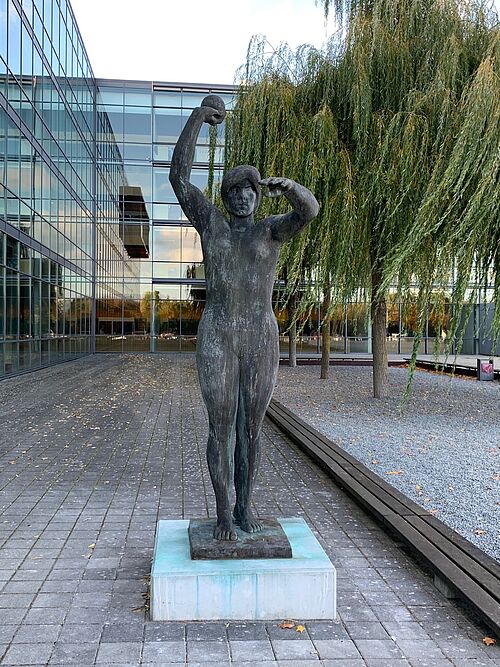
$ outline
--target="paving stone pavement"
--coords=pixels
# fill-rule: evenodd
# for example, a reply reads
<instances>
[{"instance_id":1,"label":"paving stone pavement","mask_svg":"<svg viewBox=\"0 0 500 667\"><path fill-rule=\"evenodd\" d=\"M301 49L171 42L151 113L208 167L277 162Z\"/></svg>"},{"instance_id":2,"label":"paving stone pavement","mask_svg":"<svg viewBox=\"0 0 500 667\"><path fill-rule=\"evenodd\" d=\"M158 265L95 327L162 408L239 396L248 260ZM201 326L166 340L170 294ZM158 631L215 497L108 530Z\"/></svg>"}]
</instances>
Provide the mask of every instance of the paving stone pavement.
<instances>
[{"instance_id":1,"label":"paving stone pavement","mask_svg":"<svg viewBox=\"0 0 500 667\"><path fill-rule=\"evenodd\" d=\"M269 422L265 428L263 457L254 502L256 511L263 516L304 517L338 569L338 620L303 623L305 630L281 629L276 622L214 622L206 623L150 622L144 604L157 520L214 516L214 502L205 459L206 417L198 389L193 355L98 355L0 382L0 662L4 665L132 666L143 665L237 666L322 667L422 667L500 665L500 647L483 645L484 628L455 604L442 597L410 557L320 470Z\"/></svg>"}]
</instances>

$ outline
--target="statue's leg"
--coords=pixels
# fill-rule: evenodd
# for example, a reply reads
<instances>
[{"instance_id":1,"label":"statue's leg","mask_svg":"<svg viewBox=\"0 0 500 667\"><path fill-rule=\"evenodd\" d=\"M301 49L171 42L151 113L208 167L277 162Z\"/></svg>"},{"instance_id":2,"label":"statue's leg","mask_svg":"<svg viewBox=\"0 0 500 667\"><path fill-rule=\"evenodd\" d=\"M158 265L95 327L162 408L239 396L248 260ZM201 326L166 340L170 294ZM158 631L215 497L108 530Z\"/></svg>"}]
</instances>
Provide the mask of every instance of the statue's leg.
<instances>
[{"instance_id":1,"label":"statue's leg","mask_svg":"<svg viewBox=\"0 0 500 667\"><path fill-rule=\"evenodd\" d=\"M238 400L238 358L227 349L222 350L217 346L218 341L212 339L212 344L203 346L207 348L198 351L198 370L201 390L206 405L209 418L209 435L207 445L207 459L210 475L216 498L217 520L214 537L219 540L237 540L237 535L233 522L230 501L230 494L233 470L236 412Z\"/></svg>"},{"instance_id":2,"label":"statue's leg","mask_svg":"<svg viewBox=\"0 0 500 667\"><path fill-rule=\"evenodd\" d=\"M276 382L279 353L278 345L269 344L265 349L259 349L252 354L247 355L241 359L239 387L239 400L237 416L237 424L235 458L235 476L236 502L234 510L235 522L246 532L256 532L262 530L262 524L254 515L251 510L251 497L259 465L261 452L260 441L263 420Z\"/></svg>"}]
</instances>

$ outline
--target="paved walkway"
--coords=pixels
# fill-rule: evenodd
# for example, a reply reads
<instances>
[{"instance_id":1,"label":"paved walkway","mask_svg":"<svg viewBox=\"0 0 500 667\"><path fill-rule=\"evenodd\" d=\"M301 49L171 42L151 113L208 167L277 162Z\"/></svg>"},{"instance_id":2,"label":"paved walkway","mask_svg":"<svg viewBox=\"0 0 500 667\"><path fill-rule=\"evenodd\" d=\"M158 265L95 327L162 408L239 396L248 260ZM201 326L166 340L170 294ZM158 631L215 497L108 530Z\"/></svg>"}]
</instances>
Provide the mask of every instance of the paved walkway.
<instances>
[{"instance_id":1,"label":"paved walkway","mask_svg":"<svg viewBox=\"0 0 500 667\"><path fill-rule=\"evenodd\" d=\"M305 622L305 632L281 628L275 623L152 623L144 607L156 522L160 519L214 515L214 506L205 460L206 417L200 403L193 356L97 356L0 382L0 654L3 665L127 665L226 665L356 667L500 665L499 646L486 647L482 642L485 631L439 593L405 553L292 444L268 424L265 433L265 448L255 502L259 514L305 517L338 569L338 622Z\"/></svg>"}]
</instances>

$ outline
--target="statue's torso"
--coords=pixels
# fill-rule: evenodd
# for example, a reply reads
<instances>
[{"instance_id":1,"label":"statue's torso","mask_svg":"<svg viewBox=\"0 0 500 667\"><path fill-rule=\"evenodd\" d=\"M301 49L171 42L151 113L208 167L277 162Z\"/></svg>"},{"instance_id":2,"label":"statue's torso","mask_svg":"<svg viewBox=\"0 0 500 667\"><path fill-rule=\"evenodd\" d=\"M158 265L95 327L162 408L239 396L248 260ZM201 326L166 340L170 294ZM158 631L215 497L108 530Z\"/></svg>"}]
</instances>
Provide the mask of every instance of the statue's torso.
<instances>
[{"instance_id":1,"label":"statue's torso","mask_svg":"<svg viewBox=\"0 0 500 667\"><path fill-rule=\"evenodd\" d=\"M206 308L219 318L233 323L241 330L247 326L253 328L258 322L262 324L270 318L275 326L275 320L272 308L272 293L280 244L272 239L269 225L264 222L256 223L243 230L233 229L222 217L217 216L203 232L202 241L207 289L207 299Z\"/></svg>"}]
</instances>

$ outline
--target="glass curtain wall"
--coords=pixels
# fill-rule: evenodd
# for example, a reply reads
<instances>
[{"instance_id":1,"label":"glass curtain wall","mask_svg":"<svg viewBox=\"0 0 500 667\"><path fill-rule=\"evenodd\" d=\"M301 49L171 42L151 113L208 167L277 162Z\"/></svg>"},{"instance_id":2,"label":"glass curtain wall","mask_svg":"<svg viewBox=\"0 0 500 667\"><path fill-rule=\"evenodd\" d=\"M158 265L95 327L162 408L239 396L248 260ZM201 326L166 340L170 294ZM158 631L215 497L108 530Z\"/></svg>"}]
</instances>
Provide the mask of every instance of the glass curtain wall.
<instances>
[{"instance_id":1,"label":"glass curtain wall","mask_svg":"<svg viewBox=\"0 0 500 667\"><path fill-rule=\"evenodd\" d=\"M0 0L0 377L77 357L91 352L91 327L92 311L94 178L95 168L94 106L95 86L89 62L69 4L64 0Z\"/></svg>"},{"instance_id":2,"label":"glass curtain wall","mask_svg":"<svg viewBox=\"0 0 500 667\"><path fill-rule=\"evenodd\" d=\"M359 354L371 354L371 336L370 307L368 303L362 300L334 308L331 321L331 335L330 350L332 354L354 355ZM492 341L487 334L492 322L493 313L492 290L488 288L483 296L484 301L464 305L459 316L466 324L460 353L468 355L500 353L500 342L495 353L492 348ZM387 297L387 349L389 354L410 356L413 350L417 320L415 304L409 303L404 305L398 301L396 291L390 292ZM443 352L448 333L448 329L453 313L447 297L443 294L443 300L438 309L428 308L424 334L419 345L419 354L435 355ZM303 354L321 352L321 337L319 333L324 314L320 302L307 318L299 318L297 325L297 352ZM287 354L289 341L287 331L289 316L288 310L281 305L277 298L275 311L280 331L280 351Z\"/></svg>"},{"instance_id":3,"label":"glass curtain wall","mask_svg":"<svg viewBox=\"0 0 500 667\"><path fill-rule=\"evenodd\" d=\"M168 179L173 149L184 124L192 111L210 91L222 96L230 109L233 94L231 89L220 87L173 86L148 82L131 82L99 80L98 117L106 118L115 143L119 199L113 210L116 227L115 237L122 239L126 255L116 287L109 289L108 271L103 270L104 280L97 276L96 325L96 350L101 351L191 351L195 349L197 328L205 300L204 275L200 237L183 215ZM196 150L191 180L203 191L207 187L208 177L209 145L208 126L202 128ZM216 158L215 182L221 177L224 126L219 128ZM109 244L98 240L98 275L100 258Z\"/></svg>"}]
</instances>

